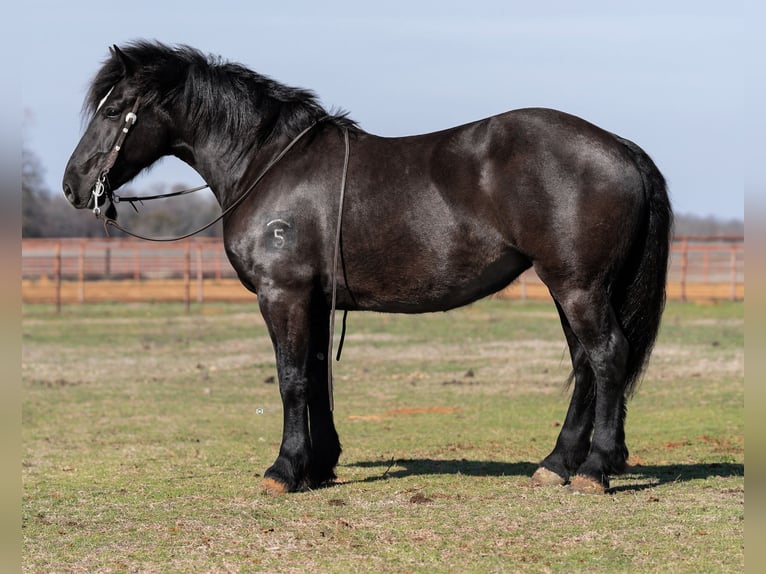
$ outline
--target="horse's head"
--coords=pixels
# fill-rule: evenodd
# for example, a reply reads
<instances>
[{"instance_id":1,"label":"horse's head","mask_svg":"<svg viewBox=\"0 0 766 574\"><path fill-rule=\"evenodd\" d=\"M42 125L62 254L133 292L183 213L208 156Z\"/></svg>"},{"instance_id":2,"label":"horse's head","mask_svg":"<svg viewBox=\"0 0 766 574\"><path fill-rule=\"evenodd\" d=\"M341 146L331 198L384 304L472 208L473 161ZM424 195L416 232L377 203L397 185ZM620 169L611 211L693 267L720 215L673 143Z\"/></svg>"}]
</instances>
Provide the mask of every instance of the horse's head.
<instances>
[{"instance_id":1,"label":"horse's head","mask_svg":"<svg viewBox=\"0 0 766 574\"><path fill-rule=\"evenodd\" d=\"M140 171L168 153L170 142L169 120L155 102L142 96L144 88L141 81L140 71L130 57L115 46L111 50L111 57L105 62L92 84L85 108L91 117L86 130L71 156L66 167L63 180L63 191L70 203L78 209L105 207L108 217L117 215L112 200L112 191L134 178Z\"/></svg>"}]
</instances>

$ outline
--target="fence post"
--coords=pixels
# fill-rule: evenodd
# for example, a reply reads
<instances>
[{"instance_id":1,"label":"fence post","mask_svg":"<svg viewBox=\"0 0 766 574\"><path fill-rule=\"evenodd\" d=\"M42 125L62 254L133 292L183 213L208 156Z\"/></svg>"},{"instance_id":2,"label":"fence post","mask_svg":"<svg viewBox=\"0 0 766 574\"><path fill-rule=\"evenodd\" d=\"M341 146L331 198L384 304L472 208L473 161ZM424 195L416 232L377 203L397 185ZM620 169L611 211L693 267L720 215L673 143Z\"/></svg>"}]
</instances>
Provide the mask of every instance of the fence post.
<instances>
[{"instance_id":1,"label":"fence post","mask_svg":"<svg viewBox=\"0 0 766 574\"><path fill-rule=\"evenodd\" d=\"M54 253L54 276L55 298L55 303L56 313L60 314L61 310L61 284L62 264L61 241L57 241L55 244Z\"/></svg>"},{"instance_id":2,"label":"fence post","mask_svg":"<svg viewBox=\"0 0 766 574\"><path fill-rule=\"evenodd\" d=\"M141 273L140 272L140 247L136 246L134 249L134 281L139 282Z\"/></svg>"},{"instance_id":3,"label":"fence post","mask_svg":"<svg viewBox=\"0 0 766 574\"><path fill-rule=\"evenodd\" d=\"M708 245L705 245L705 248L703 252L703 283L709 283L710 273L710 250Z\"/></svg>"},{"instance_id":4,"label":"fence post","mask_svg":"<svg viewBox=\"0 0 766 574\"><path fill-rule=\"evenodd\" d=\"M682 303L687 301L686 290L686 282L688 266L688 240L684 238L681 244L681 274L680 279L681 299Z\"/></svg>"},{"instance_id":5,"label":"fence post","mask_svg":"<svg viewBox=\"0 0 766 574\"><path fill-rule=\"evenodd\" d=\"M190 267L191 265L190 260L191 258L190 243L187 239L185 243L184 262L184 294L185 312L190 313Z\"/></svg>"},{"instance_id":6,"label":"fence post","mask_svg":"<svg viewBox=\"0 0 766 574\"><path fill-rule=\"evenodd\" d=\"M80 241L79 247L78 264L78 302L81 304L85 302L84 286L84 282L85 252L85 241Z\"/></svg>"},{"instance_id":7,"label":"fence post","mask_svg":"<svg viewBox=\"0 0 766 574\"><path fill-rule=\"evenodd\" d=\"M520 277L521 298L522 302L527 300L527 293L526 276L526 272L523 272Z\"/></svg>"},{"instance_id":8,"label":"fence post","mask_svg":"<svg viewBox=\"0 0 766 574\"><path fill-rule=\"evenodd\" d=\"M737 270L737 244L732 243L730 247L730 301L736 301Z\"/></svg>"},{"instance_id":9,"label":"fence post","mask_svg":"<svg viewBox=\"0 0 766 574\"><path fill-rule=\"evenodd\" d=\"M203 278L202 255L202 245L198 244L196 246L196 265L197 287L197 302L201 303L203 300Z\"/></svg>"}]
</instances>

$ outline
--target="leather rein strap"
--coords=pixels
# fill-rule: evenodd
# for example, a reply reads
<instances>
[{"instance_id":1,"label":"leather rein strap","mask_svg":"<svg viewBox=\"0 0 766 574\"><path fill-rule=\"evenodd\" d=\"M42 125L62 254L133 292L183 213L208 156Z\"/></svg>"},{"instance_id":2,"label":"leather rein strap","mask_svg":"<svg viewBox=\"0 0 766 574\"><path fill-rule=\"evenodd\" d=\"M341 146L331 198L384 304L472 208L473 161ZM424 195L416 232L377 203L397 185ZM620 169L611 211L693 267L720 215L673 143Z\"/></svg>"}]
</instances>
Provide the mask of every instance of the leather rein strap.
<instances>
[{"instance_id":1,"label":"leather rein strap","mask_svg":"<svg viewBox=\"0 0 766 574\"><path fill-rule=\"evenodd\" d=\"M333 376L332 361L335 318L337 295L337 276L340 251L343 211L350 151L348 128L344 128L344 140L345 148L344 161L339 196L339 201L331 279L332 289L327 360L328 364L328 395L330 412L334 410ZM339 361L345 337L347 310L344 311L341 336L339 342L337 359Z\"/></svg>"},{"instance_id":2,"label":"leather rein strap","mask_svg":"<svg viewBox=\"0 0 766 574\"><path fill-rule=\"evenodd\" d=\"M205 184L200 186L168 193L153 195L131 196L122 196L118 195L114 192L112 192L112 200L114 204L125 202L130 203L136 212L135 202L142 203L145 201L157 199L162 199L189 194L204 189L209 188L209 185Z\"/></svg>"},{"instance_id":3,"label":"leather rein strap","mask_svg":"<svg viewBox=\"0 0 766 574\"><path fill-rule=\"evenodd\" d=\"M207 229L222 219L237 208L250 194L260 182L279 161L310 131L322 120L318 120L303 130L288 143L277 156L275 156L258 176L240 196L214 219L205 225L189 233L180 236L167 238L159 238L144 236L126 229L120 225L113 219L109 218L105 218L104 223L104 228L107 235L109 226L113 227L133 237L144 240L155 242L173 242L191 237ZM127 201L139 201L143 199L153 199L165 196L156 196L148 197L128 198L123 198ZM182 195L182 192L177 192L172 195ZM193 190L204 189L205 186ZM185 190L186 193L192 190Z\"/></svg>"}]
</instances>

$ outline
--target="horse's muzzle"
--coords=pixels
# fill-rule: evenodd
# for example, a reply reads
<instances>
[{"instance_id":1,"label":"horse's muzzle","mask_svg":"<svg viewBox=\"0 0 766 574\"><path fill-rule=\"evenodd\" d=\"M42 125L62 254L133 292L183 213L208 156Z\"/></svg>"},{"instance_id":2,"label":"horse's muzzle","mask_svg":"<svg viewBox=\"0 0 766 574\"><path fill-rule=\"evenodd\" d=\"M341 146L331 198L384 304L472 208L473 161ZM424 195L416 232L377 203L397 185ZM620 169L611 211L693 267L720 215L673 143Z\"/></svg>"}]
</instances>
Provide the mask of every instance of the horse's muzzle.
<instances>
[{"instance_id":1,"label":"horse's muzzle","mask_svg":"<svg viewBox=\"0 0 766 574\"><path fill-rule=\"evenodd\" d=\"M63 180L62 185L64 195L70 204L77 209L92 209L94 206L94 198L92 192L92 187L88 189L87 195L82 193L81 178L75 175L68 174ZM105 203L103 199L101 203Z\"/></svg>"},{"instance_id":2,"label":"horse's muzzle","mask_svg":"<svg viewBox=\"0 0 766 574\"><path fill-rule=\"evenodd\" d=\"M70 185L64 181L63 186L63 191L65 196L70 203L76 208L81 209L87 207L89 202L87 199L84 201L77 196Z\"/></svg>"}]
</instances>

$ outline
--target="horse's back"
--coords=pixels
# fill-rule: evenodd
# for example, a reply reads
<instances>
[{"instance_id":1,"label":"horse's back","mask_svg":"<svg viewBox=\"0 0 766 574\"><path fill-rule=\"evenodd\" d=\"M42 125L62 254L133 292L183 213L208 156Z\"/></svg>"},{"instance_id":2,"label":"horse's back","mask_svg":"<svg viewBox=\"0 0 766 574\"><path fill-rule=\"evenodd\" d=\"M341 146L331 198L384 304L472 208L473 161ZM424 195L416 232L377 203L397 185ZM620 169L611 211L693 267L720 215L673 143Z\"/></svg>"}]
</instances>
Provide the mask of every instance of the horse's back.
<instances>
[{"instance_id":1,"label":"horse's back","mask_svg":"<svg viewBox=\"0 0 766 574\"><path fill-rule=\"evenodd\" d=\"M405 235L419 235L410 228L416 227L433 242L450 244L457 239L469 250L499 254L511 248L533 259L550 253L550 245L567 239L580 245L601 241L610 234L617 236L633 234L633 223L644 204L642 178L624 145L612 134L575 116L549 109L532 108L513 111L439 132L403 138L366 137L357 153L362 155L352 182L356 181L358 200L368 208L359 210L383 228L385 237L396 238L409 228Z\"/></svg>"}]
</instances>

